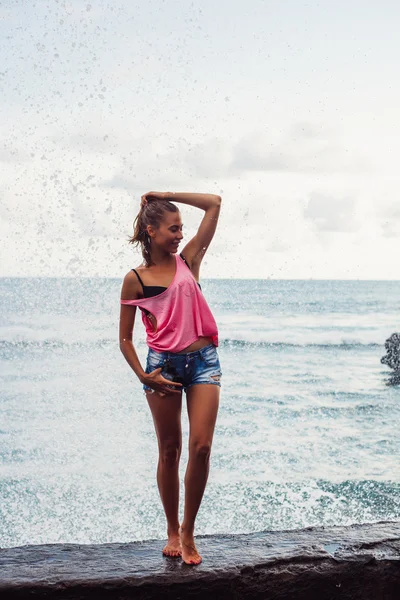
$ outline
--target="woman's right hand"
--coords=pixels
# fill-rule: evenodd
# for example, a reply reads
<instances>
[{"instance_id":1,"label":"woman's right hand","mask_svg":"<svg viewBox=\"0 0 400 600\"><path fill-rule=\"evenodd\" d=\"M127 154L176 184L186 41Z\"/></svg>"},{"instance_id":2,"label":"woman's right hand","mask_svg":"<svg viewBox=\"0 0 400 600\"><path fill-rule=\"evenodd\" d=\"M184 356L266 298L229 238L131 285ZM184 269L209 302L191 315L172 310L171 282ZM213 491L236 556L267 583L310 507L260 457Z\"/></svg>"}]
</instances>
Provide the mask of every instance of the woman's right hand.
<instances>
[{"instance_id":1,"label":"woman's right hand","mask_svg":"<svg viewBox=\"0 0 400 600\"><path fill-rule=\"evenodd\" d=\"M144 375L141 380L143 384L144 384L151 388L155 391L162 395L174 393L181 393L182 389L182 384L177 382L173 382L165 378L161 375L162 367L159 367L153 371Z\"/></svg>"},{"instance_id":2,"label":"woman's right hand","mask_svg":"<svg viewBox=\"0 0 400 600\"><path fill-rule=\"evenodd\" d=\"M150 201L166 199L167 193L168 192L156 192L152 191L154 192L148 192L142 195L141 198L141 208L142 208Z\"/></svg>"}]
</instances>

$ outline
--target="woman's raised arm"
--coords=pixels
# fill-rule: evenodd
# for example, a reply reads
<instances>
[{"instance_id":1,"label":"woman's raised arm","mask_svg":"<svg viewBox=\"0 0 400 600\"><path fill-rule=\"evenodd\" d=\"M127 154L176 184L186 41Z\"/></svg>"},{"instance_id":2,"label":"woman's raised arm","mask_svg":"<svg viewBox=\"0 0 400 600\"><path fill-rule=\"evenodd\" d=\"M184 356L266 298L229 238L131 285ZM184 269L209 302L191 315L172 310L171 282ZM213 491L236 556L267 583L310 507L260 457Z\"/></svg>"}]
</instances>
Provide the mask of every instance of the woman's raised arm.
<instances>
[{"instance_id":1,"label":"woman's raised arm","mask_svg":"<svg viewBox=\"0 0 400 600\"><path fill-rule=\"evenodd\" d=\"M214 236L218 222L222 198L218 195L197 193L175 192L149 192L142 196L142 203L153 200L163 199L196 207L205 211L205 214L194 237L186 244L182 251L182 254L188 262L195 274L198 270L201 262Z\"/></svg>"}]
</instances>

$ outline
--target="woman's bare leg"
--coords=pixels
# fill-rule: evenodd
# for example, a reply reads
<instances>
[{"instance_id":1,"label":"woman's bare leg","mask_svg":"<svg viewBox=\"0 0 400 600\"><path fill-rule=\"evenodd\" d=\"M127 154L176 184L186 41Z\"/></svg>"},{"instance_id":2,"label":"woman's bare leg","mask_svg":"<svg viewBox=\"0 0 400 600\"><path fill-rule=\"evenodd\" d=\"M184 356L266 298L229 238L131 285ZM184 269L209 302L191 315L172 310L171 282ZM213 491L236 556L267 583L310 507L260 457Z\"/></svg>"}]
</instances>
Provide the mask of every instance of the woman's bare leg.
<instances>
[{"instance_id":1,"label":"woman's bare leg","mask_svg":"<svg viewBox=\"0 0 400 600\"><path fill-rule=\"evenodd\" d=\"M188 564L199 564L202 560L196 548L194 541L194 528L195 520L203 495L208 478L211 448L219 403L220 388L214 385L198 384L187 389L187 404L190 428L189 437L189 459L185 476L185 501L184 516L181 528L182 558Z\"/></svg>"},{"instance_id":2,"label":"woman's bare leg","mask_svg":"<svg viewBox=\"0 0 400 600\"><path fill-rule=\"evenodd\" d=\"M182 552L179 534L179 476L178 471L182 445L181 418L182 394L177 394L160 396L157 392L150 393L146 392L146 396L151 410L157 435L159 450L159 458L157 472L157 482L167 521L167 527L168 541L163 550L163 554L169 556L180 556Z\"/></svg>"}]
</instances>

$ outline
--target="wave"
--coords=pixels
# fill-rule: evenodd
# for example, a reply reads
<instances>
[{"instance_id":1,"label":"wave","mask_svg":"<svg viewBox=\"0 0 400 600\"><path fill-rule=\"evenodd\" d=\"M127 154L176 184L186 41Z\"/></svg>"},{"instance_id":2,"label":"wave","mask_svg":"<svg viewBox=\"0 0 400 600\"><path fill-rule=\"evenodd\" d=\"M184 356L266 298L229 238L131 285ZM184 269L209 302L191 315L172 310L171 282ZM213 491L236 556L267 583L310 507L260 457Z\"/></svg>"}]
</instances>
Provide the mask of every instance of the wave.
<instances>
[{"instance_id":1,"label":"wave","mask_svg":"<svg viewBox=\"0 0 400 600\"><path fill-rule=\"evenodd\" d=\"M56 339L46 339L44 340L0 340L0 352L14 350L52 350L77 348L94 347L99 348L109 346L118 346L118 341L114 339L100 339L84 341L75 341L67 342Z\"/></svg>"},{"instance_id":2,"label":"wave","mask_svg":"<svg viewBox=\"0 0 400 600\"><path fill-rule=\"evenodd\" d=\"M2 501L2 512L9 526L0 530L0 546L4 548L29 544L33 545L53 543L122 543L164 537L164 524L157 504L149 502L149 490L156 492L150 485L150 473L144 483L117 473L108 473L106 478L94 477L93 471L73 476L58 465L56 469L47 471L45 479L34 474L29 477L22 477L19 464L17 476L5 476L0 483L0 497ZM398 482L369 480L348 480L336 483L325 480L309 480L295 482L248 480L222 482L210 481L205 499L206 517L200 514L198 526L202 534L232 534L249 533L263 530L278 531L320 526L350 525L383 521L396 521L400 519L399 486ZM105 513L113 520L112 532L107 525ZM29 520L24 517L27 512L32 516Z\"/></svg>"},{"instance_id":3,"label":"wave","mask_svg":"<svg viewBox=\"0 0 400 600\"><path fill-rule=\"evenodd\" d=\"M219 341L220 348L235 349L280 349L313 348L323 350L335 349L346 350L376 348L383 348L383 344L354 342L343 341L339 343L295 343L280 341L257 341L228 338L224 338ZM118 347L118 340L110 338L96 338L88 340L72 341L66 341L51 338L39 340L32 339L0 340L0 352L34 350L51 350L74 349L81 349L90 346L94 348L102 348L112 346ZM142 346L145 342L137 340L135 346Z\"/></svg>"},{"instance_id":4,"label":"wave","mask_svg":"<svg viewBox=\"0 0 400 600\"><path fill-rule=\"evenodd\" d=\"M368 343L345 341L338 343L296 343L276 341L259 341L243 340L228 338L220 340L220 346L231 348L307 348L330 349L335 348L349 350L355 348L374 348L383 347L383 343Z\"/></svg>"}]
</instances>

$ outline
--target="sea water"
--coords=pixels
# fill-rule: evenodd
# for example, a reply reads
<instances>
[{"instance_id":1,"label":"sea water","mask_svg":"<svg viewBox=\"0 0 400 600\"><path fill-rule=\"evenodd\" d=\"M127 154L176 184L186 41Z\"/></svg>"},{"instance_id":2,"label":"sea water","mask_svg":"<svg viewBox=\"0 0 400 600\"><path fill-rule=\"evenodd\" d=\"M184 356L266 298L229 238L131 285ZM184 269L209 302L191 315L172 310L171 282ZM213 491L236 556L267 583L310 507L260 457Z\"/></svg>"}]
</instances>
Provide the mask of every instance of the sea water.
<instances>
[{"instance_id":1,"label":"sea water","mask_svg":"<svg viewBox=\"0 0 400 600\"><path fill-rule=\"evenodd\" d=\"M400 328L400 282L229 280L202 280L202 288L218 322L220 335L219 353L223 372L220 408L212 451L210 476L197 521L197 533L235 533L400 519L400 389L389 384L389 369L380 364L385 339ZM122 542L165 537L165 520L156 484L157 445L152 420L141 385L118 349L119 296L121 281L110 278L0 279L0 547L48 543L89 543ZM135 344L143 365L146 354L144 330L138 313L134 331ZM187 454L188 420L183 412L183 448L180 471L182 480Z\"/></svg>"}]
</instances>

